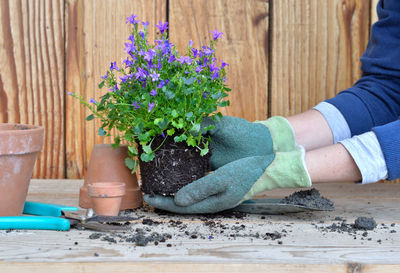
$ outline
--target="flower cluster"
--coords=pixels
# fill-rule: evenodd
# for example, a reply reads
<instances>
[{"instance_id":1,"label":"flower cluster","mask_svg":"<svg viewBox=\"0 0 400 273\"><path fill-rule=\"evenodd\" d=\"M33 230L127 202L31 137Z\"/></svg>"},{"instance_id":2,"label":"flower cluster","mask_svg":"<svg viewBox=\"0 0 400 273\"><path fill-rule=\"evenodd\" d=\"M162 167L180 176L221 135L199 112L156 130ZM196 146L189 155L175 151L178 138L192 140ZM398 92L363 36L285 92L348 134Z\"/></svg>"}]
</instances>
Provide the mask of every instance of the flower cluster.
<instances>
[{"instance_id":1,"label":"flower cluster","mask_svg":"<svg viewBox=\"0 0 400 273\"><path fill-rule=\"evenodd\" d=\"M217 120L223 116L217 111L217 107L223 107L229 105L229 101L224 99L230 90L225 84L226 70L227 63L215 59L215 44L223 33L216 30L211 32L212 38L209 45L198 48L193 47L193 41L189 42L186 55L180 55L175 46L167 39L168 22L164 23L160 22L156 26L161 34L151 46L147 41L149 22L139 22L136 15L130 15L125 22L132 25L132 31L125 45L125 50L128 56L119 67L116 62L111 62L109 69L101 78L99 88L108 87L108 92L97 101L93 99L88 103L78 96L71 94L77 98L93 112L87 119L100 118L102 123L99 131L99 135L110 135L113 128L117 129L121 134L115 137L115 147L123 139L128 142L129 154L132 158L138 155L135 143L141 146L140 160L145 161L151 161L154 157L154 153L159 147L152 147L153 139L160 136L165 139L172 136L175 142L185 141L189 146L197 147L203 155L207 154L209 140L204 133L214 128L212 126L201 128L202 118L210 116ZM130 158L126 160L126 165L135 171L137 162Z\"/></svg>"}]
</instances>

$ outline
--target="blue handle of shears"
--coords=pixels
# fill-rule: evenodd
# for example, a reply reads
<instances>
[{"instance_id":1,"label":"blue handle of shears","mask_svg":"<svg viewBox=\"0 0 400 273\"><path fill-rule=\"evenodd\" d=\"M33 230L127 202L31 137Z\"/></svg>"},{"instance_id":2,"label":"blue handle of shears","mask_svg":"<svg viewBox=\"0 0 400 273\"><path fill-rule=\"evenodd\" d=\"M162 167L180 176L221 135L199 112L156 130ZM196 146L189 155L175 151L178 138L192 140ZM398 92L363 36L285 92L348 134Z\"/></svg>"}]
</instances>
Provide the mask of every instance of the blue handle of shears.
<instances>
[{"instance_id":1,"label":"blue handle of shears","mask_svg":"<svg viewBox=\"0 0 400 273\"><path fill-rule=\"evenodd\" d=\"M44 216L49 216L58 217L62 216L62 211L77 211L78 209L77 207L65 206L64 205L50 204L35 202L26 201L25 204L23 211L23 214L37 215Z\"/></svg>"},{"instance_id":2,"label":"blue handle of shears","mask_svg":"<svg viewBox=\"0 0 400 273\"><path fill-rule=\"evenodd\" d=\"M46 216L6 216L4 217L0 217L0 230L17 229L21 229L44 230L60 230L65 231L70 229L70 221L66 219L56 217Z\"/></svg>"}]
</instances>

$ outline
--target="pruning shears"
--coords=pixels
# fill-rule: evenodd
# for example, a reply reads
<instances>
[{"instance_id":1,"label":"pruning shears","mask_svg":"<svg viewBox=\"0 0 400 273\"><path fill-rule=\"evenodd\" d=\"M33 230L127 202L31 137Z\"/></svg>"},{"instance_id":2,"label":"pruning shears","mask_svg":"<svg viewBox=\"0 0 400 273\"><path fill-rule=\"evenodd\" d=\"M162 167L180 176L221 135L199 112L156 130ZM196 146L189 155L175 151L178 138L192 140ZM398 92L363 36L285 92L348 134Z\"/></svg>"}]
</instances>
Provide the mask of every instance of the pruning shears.
<instances>
[{"instance_id":1,"label":"pruning shears","mask_svg":"<svg viewBox=\"0 0 400 273\"><path fill-rule=\"evenodd\" d=\"M0 217L0 230L16 229L17 230L21 229L40 230L53 230L68 231L73 226L80 228L101 231L126 231L127 227L119 225L112 225L99 221L99 216L87 217L85 213L77 207L65 206L63 205L26 201L23 211L24 216L8 216ZM113 217L116 219L108 219L112 221L119 222L132 220L125 217ZM105 216L100 219L104 220Z\"/></svg>"}]
</instances>

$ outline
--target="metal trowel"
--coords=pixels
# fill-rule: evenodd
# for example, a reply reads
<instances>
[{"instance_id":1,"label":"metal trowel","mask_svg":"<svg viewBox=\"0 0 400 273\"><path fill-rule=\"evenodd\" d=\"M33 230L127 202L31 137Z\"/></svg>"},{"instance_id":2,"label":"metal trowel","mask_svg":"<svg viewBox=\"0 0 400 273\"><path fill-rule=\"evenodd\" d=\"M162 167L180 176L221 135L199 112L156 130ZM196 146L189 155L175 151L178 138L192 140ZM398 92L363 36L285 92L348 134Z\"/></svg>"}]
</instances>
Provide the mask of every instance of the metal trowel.
<instances>
[{"instance_id":1,"label":"metal trowel","mask_svg":"<svg viewBox=\"0 0 400 273\"><path fill-rule=\"evenodd\" d=\"M253 214L269 214L273 215L280 214L294 213L312 211L333 211L334 207L328 208L321 208L309 207L302 205L282 203L282 199L278 198L269 198L265 199L253 199L245 201L236 207L231 210L241 212Z\"/></svg>"}]
</instances>

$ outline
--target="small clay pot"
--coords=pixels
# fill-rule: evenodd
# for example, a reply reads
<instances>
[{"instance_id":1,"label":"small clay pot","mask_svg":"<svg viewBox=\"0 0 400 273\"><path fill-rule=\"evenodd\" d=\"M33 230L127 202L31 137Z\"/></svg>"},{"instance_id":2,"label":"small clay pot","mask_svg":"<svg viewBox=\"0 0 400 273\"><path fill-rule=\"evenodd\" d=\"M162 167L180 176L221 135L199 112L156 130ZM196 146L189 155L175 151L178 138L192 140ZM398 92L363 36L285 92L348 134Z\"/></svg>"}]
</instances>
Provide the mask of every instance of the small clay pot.
<instances>
[{"instance_id":1,"label":"small clay pot","mask_svg":"<svg viewBox=\"0 0 400 273\"><path fill-rule=\"evenodd\" d=\"M91 197L93 209L97 215L112 216L116 216L119 214L122 198L125 194L125 183L105 182L97 182L99 183L90 184L88 185L89 191L89 196Z\"/></svg>"},{"instance_id":2,"label":"small clay pot","mask_svg":"<svg viewBox=\"0 0 400 273\"><path fill-rule=\"evenodd\" d=\"M39 126L20 124L14 124L0 123L0 216L14 216L21 215L24 207L30 181L37 156L43 145L44 135L44 128Z\"/></svg>"},{"instance_id":3,"label":"small clay pot","mask_svg":"<svg viewBox=\"0 0 400 273\"><path fill-rule=\"evenodd\" d=\"M134 209L142 206L142 194L139 187L136 174L132 174L125 164L125 160L128 156L128 150L126 145L121 145L113 150L110 144L96 144L93 148L91 155L87 172L85 175L84 184L80 189L79 202L79 206L83 208L92 208L91 198L89 196L88 184L94 184L100 182L105 182L124 183L126 192L121 205L121 210Z\"/></svg>"}]
</instances>

